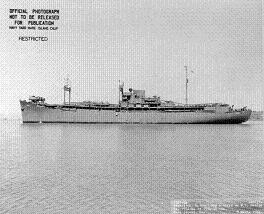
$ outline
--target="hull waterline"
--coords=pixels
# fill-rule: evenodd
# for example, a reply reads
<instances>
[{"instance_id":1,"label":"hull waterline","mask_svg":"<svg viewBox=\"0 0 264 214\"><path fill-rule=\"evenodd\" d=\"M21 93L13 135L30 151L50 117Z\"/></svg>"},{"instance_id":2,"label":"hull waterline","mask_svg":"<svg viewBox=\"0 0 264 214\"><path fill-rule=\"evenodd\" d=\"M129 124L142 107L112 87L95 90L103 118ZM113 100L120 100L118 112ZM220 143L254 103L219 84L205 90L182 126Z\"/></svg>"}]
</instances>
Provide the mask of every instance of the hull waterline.
<instances>
[{"instance_id":1,"label":"hull waterline","mask_svg":"<svg viewBox=\"0 0 264 214\"><path fill-rule=\"evenodd\" d=\"M22 119L23 123L109 123L132 124L234 124L246 122L250 118L251 110L224 112L215 113L217 112L195 111L176 111L172 112L153 110L115 110L97 109L59 108L51 108L34 104L24 101L20 101L22 113Z\"/></svg>"}]
</instances>

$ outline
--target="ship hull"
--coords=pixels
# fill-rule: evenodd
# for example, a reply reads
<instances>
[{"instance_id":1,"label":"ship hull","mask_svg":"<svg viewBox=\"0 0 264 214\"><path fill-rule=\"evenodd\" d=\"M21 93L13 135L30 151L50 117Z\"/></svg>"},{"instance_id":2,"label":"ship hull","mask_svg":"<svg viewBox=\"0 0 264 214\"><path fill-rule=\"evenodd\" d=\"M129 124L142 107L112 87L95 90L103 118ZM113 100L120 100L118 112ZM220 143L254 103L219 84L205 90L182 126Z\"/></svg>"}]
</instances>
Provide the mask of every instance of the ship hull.
<instances>
[{"instance_id":1,"label":"ship hull","mask_svg":"<svg viewBox=\"0 0 264 214\"><path fill-rule=\"evenodd\" d=\"M203 123L214 124L229 124L242 123L248 120L251 114L251 110L223 113L218 113L202 111L188 112L165 112L154 110L134 110L130 111L124 110L119 111L113 110L92 109L64 108L50 108L45 106L41 106L23 101L21 101L22 119L23 123L123 123L134 124L138 123L141 124L199 124Z\"/></svg>"}]
</instances>

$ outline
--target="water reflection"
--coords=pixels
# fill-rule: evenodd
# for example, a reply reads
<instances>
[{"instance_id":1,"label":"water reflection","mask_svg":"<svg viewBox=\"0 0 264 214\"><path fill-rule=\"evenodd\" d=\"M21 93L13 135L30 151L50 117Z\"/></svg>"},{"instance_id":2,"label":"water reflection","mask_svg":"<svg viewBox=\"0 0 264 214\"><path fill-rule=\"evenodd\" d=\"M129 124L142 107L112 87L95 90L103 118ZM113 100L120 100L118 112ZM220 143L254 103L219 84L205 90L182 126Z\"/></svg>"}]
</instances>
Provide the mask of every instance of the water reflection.
<instances>
[{"instance_id":1,"label":"water reflection","mask_svg":"<svg viewBox=\"0 0 264 214\"><path fill-rule=\"evenodd\" d=\"M1 158L2 190L0 194L1 205L4 211L22 212L31 211L49 212L78 211L85 213L89 211L115 213L120 212L161 213L171 213L173 201L191 201L216 199L221 201L228 198L239 201L243 199L260 198L264 196L263 151L263 135L262 126L251 125L143 125L47 124L23 124L5 123L1 133ZM32 204L38 204L38 208L32 208Z\"/></svg>"}]
</instances>

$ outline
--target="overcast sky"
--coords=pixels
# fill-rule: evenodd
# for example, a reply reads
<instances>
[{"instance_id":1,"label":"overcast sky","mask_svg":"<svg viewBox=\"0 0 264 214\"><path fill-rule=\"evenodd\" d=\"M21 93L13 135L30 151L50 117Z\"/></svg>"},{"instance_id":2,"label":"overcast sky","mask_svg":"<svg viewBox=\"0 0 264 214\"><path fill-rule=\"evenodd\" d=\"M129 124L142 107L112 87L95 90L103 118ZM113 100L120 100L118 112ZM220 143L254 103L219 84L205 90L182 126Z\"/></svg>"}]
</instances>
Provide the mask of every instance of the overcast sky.
<instances>
[{"instance_id":1,"label":"overcast sky","mask_svg":"<svg viewBox=\"0 0 264 214\"><path fill-rule=\"evenodd\" d=\"M74 101L92 100L118 103L118 79L123 80L126 88L145 89L148 96L157 95L165 99L184 103L185 93L185 77L184 64L195 72L190 74L189 83L189 103L220 102L234 104L238 107L247 106L255 110L263 109L262 89L263 81L261 68L262 50L262 27L261 0L188 0L184 1L166 0L99 0L80 0L76 1L68 0L55 1L5 0L0 5L0 19L1 23L0 40L0 114L20 115L19 99L28 99L29 95L45 96L47 103L63 103L63 93L62 89L64 80L68 75L72 83L72 97ZM9 8L44 9L60 9L60 19L57 23L59 30L55 31L46 31L10 30ZM18 36L48 36L48 42L23 42L18 40Z\"/></svg>"}]
</instances>

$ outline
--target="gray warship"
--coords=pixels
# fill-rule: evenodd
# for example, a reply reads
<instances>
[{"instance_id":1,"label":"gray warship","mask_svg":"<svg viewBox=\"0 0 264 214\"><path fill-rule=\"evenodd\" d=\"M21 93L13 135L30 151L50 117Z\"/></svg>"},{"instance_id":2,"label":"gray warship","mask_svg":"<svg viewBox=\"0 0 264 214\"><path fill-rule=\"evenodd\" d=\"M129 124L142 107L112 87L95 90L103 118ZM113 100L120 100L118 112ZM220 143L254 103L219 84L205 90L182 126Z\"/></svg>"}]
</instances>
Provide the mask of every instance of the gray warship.
<instances>
[{"instance_id":1,"label":"gray warship","mask_svg":"<svg viewBox=\"0 0 264 214\"><path fill-rule=\"evenodd\" d=\"M226 124L233 124L246 122L250 117L252 111L244 107L240 109L235 109L228 104L220 103L188 104L188 97L187 95L188 83L187 68L186 71L186 104L181 104L170 101L163 101L159 96L145 97L145 90L137 90L130 88L125 93L124 88L124 83L119 84L119 104L111 104L107 102L93 102L89 101L77 102L71 102L71 88L68 82L63 86L64 94L64 100L63 104L49 104L45 102L45 98L36 96L29 97L29 100L20 100L23 123L126 123L131 124L135 123L144 124Z\"/></svg>"}]
</instances>

